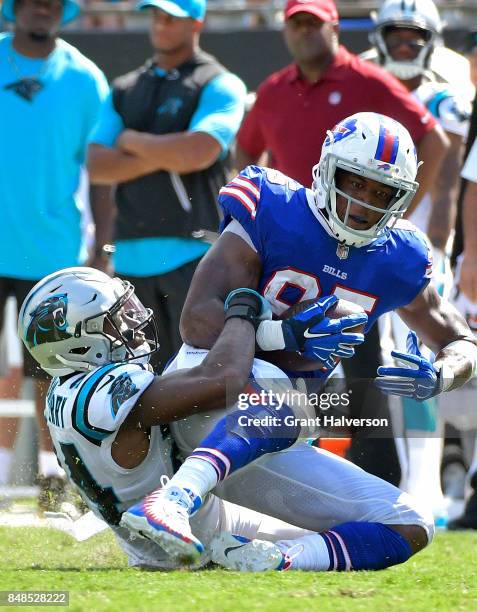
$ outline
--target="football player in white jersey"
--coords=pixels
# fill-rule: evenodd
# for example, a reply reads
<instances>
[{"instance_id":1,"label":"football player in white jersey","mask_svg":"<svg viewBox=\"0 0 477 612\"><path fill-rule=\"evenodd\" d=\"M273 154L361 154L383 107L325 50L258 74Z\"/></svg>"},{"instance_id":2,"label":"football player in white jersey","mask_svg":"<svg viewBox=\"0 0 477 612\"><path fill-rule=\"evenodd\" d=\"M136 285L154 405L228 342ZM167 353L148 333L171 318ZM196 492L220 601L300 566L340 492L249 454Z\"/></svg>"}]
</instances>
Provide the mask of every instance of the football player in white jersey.
<instances>
[{"instance_id":1,"label":"football player in white jersey","mask_svg":"<svg viewBox=\"0 0 477 612\"><path fill-rule=\"evenodd\" d=\"M158 345L155 323L151 310L144 307L134 294L134 289L129 283L90 268L69 268L50 275L38 283L26 297L19 315L19 336L43 369L53 377L48 393L45 414L59 462L93 511L114 529L132 564L170 567L175 565L155 544L130 539L127 530L119 526L122 511L161 485L161 477L171 477L174 471L172 441L162 425L199 411L218 409L234 402L237 394L245 388L251 369L255 345L254 315L258 315L266 301L250 294L249 302L237 316L231 317L215 347L197 367L161 377L155 375L148 365L149 357ZM226 519L240 531L226 510L226 505L211 501L196 515L200 533L201 520L214 526L225 524ZM229 312L238 302L240 307L240 296L235 296L230 305Z\"/></svg>"},{"instance_id":2,"label":"football player in white jersey","mask_svg":"<svg viewBox=\"0 0 477 612\"><path fill-rule=\"evenodd\" d=\"M434 266L434 280L441 294L448 296L452 283L448 253L450 245L449 241L455 218L459 176L464 141L466 137L471 109L472 91L467 65L464 75L458 72L466 61L462 56L442 46L441 37L443 26L437 7L432 0L385 0L374 17L375 27L370 39L375 48L363 54L364 58L379 63L396 77L429 111L439 122L451 143L443 161L434 189L423 197L417 207L411 205L405 216L428 235L433 246ZM436 520L445 522L446 511L440 483L443 425L438 416L436 400L430 400L419 407L407 398L400 408L400 402L393 402L401 416L397 419L404 424L404 431L407 439L405 444L398 438L397 445L403 476L400 484L409 492L429 501L435 510ZM408 327L393 313L382 324L387 333L391 330L397 350L405 350Z\"/></svg>"},{"instance_id":3,"label":"football player in white jersey","mask_svg":"<svg viewBox=\"0 0 477 612\"><path fill-rule=\"evenodd\" d=\"M23 304L19 316L19 334L31 353L45 371L54 376L48 395L45 414L59 460L71 480L78 486L89 506L112 527L132 566L172 568L184 563L207 560L202 542L211 547L215 561L229 567L255 570L292 568L315 570L379 569L404 561L427 544L433 533L432 521L401 491L332 454L301 443L285 451L310 429L305 422L316 414L314 406L305 402L279 408L274 403L247 404L244 410L228 410L226 418L214 418L215 426L167 485L161 479L173 476L172 440L162 426L197 412L210 411L230 405L245 386L252 368L251 384L257 389L257 379L268 379L292 392L287 377L273 365L253 359L256 326L270 314L265 300L249 288L232 291L225 304L225 324L211 352L184 347L163 377L155 376L146 363L157 342L152 313L138 301L130 284L89 268L72 268L50 275L35 285ZM326 360L328 355L349 356L365 336L345 329L367 321L364 313L332 320L324 315L338 299L334 295L317 300L307 311L280 324L300 344L309 332L306 346ZM226 499L228 482L241 493L242 506L256 507L264 499L273 517L235 505L208 493L222 479L224 488L216 492ZM288 426L286 435L274 424L255 425L256 418L281 415L298 418L297 424ZM262 457L260 470L239 469ZM187 424L180 429L181 441L186 443ZM240 416L250 417L251 425L240 425ZM242 481L228 476L235 471Z\"/></svg>"}]
</instances>

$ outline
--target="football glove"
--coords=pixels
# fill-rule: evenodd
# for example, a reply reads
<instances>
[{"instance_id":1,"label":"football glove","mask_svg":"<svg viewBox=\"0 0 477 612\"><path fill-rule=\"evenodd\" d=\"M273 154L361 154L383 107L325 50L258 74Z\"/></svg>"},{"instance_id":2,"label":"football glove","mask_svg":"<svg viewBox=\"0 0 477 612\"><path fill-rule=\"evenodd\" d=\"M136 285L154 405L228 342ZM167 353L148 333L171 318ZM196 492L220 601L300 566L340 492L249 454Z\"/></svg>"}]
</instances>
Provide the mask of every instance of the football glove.
<instances>
[{"instance_id":1,"label":"football glove","mask_svg":"<svg viewBox=\"0 0 477 612\"><path fill-rule=\"evenodd\" d=\"M443 389L444 381L440 371L435 367L431 361L423 357L419 349L416 332L410 331L407 338L407 354L392 350L392 355L402 367L388 367L382 366L378 367L377 372L379 378L375 379L375 385L387 394L413 398L419 401L423 401L439 394Z\"/></svg>"},{"instance_id":2,"label":"football glove","mask_svg":"<svg viewBox=\"0 0 477 612\"><path fill-rule=\"evenodd\" d=\"M336 366L332 356L347 358L354 356L354 346L361 344L364 340L364 333L345 332L346 329L368 322L366 313L348 315L338 319L331 319L326 316L326 311L338 301L337 296L333 295L319 299L300 313L288 319L282 320L282 328L286 351L297 351L312 360L321 360L327 369Z\"/></svg>"}]
</instances>

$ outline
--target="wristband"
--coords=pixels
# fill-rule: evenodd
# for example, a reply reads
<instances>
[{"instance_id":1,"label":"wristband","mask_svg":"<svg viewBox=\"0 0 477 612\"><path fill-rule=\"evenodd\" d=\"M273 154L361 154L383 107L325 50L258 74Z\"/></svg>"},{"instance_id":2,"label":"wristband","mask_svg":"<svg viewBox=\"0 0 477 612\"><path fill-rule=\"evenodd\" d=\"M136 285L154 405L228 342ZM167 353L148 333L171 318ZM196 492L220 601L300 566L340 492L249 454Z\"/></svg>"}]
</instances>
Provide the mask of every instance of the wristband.
<instances>
[{"instance_id":1,"label":"wristband","mask_svg":"<svg viewBox=\"0 0 477 612\"><path fill-rule=\"evenodd\" d=\"M264 351L281 350L285 349L285 342L282 327L282 321L274 321L268 320L260 322L256 332L256 342L259 348Z\"/></svg>"},{"instance_id":2,"label":"wristband","mask_svg":"<svg viewBox=\"0 0 477 612\"><path fill-rule=\"evenodd\" d=\"M454 373L451 367L445 363L441 362L440 364L433 364L435 369L438 371L441 387L441 391L444 392L448 391L452 385L454 381Z\"/></svg>"},{"instance_id":3,"label":"wristband","mask_svg":"<svg viewBox=\"0 0 477 612\"><path fill-rule=\"evenodd\" d=\"M232 318L240 318L250 321L256 329L258 322L258 318L262 310L262 297L254 291L247 288L235 290L229 294L224 305L225 313L225 322Z\"/></svg>"},{"instance_id":4,"label":"wristband","mask_svg":"<svg viewBox=\"0 0 477 612\"><path fill-rule=\"evenodd\" d=\"M445 346L442 350L453 349L461 355L465 356L471 363L472 371L471 377L475 375L477 368L477 347L473 338L462 338L452 342Z\"/></svg>"}]
</instances>

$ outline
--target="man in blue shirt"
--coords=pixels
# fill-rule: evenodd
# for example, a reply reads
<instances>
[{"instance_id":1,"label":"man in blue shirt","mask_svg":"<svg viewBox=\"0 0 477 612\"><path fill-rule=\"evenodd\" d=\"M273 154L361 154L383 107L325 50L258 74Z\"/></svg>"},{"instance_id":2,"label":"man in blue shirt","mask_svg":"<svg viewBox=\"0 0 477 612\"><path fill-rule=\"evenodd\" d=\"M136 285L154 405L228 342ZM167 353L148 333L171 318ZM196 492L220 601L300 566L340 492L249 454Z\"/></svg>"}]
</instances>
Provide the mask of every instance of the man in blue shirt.
<instances>
[{"instance_id":1,"label":"man in blue shirt","mask_svg":"<svg viewBox=\"0 0 477 612\"><path fill-rule=\"evenodd\" d=\"M205 0L142 0L138 9L151 8L151 40L155 56L137 70L116 80L98 126L92 138L88 166L92 182L99 184L117 184L116 201L118 208L115 235L116 250L114 264L116 272L132 282L140 299L155 312L161 339L161 349L154 364L156 368L164 366L167 360L180 346L178 331L180 313L197 261L207 250L209 232L217 230L219 219L216 196L228 173L228 151L243 116L245 87L241 80L200 49L199 38L205 13Z\"/></svg>"},{"instance_id":2,"label":"man in blue shirt","mask_svg":"<svg viewBox=\"0 0 477 612\"><path fill-rule=\"evenodd\" d=\"M4 0L2 7L2 18L14 23L13 32L0 34L0 113L3 118L0 143L0 200L2 208L2 221L0 228L0 330L3 325L4 304L8 296L14 295L19 305L37 280L59 268L85 263L87 255L82 222L83 204L77 196L81 167L84 161L88 137L98 118L100 107L108 92L107 82L102 72L76 49L57 37L59 28L76 17L80 8L73 0ZM40 472L47 476L55 473L57 464L43 419L45 376L26 352L24 358L24 375L35 377L36 401L41 433ZM93 201L93 217L96 222L97 243L107 242L103 211L107 203ZM1 427L0 447L6 447L6 462L11 461L11 448L17 424L11 423Z\"/></svg>"}]
</instances>

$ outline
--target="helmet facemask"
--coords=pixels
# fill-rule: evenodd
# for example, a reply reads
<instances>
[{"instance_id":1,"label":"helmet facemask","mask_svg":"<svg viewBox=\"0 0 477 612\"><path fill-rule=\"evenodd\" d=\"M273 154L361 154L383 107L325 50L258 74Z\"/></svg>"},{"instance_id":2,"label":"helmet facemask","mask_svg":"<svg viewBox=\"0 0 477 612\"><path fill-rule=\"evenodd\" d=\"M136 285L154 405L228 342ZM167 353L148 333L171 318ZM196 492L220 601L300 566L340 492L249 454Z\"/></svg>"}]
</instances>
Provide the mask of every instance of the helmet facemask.
<instances>
[{"instance_id":1,"label":"helmet facemask","mask_svg":"<svg viewBox=\"0 0 477 612\"><path fill-rule=\"evenodd\" d=\"M380 57L380 63L386 70L401 80L409 80L421 75L425 75L429 69L430 58L434 49L436 37L436 33L419 27L415 25L406 23L398 24L393 23L377 27L371 38L372 43L376 46ZM425 35L426 41L422 44L415 43L412 45L421 48L415 58L407 60L397 60L393 58L386 42L386 37L390 30L399 29L400 27L404 29L414 29L420 31Z\"/></svg>"},{"instance_id":2,"label":"helmet facemask","mask_svg":"<svg viewBox=\"0 0 477 612\"><path fill-rule=\"evenodd\" d=\"M330 228L334 236L341 242L349 246L359 247L368 244L384 233L386 227L392 227L398 219L402 217L417 190L418 184L404 179L391 176L364 166L356 162L352 162L329 152L322 161L313 168L313 189L316 195L321 194L324 201L325 214ZM385 208L380 208L358 199L338 188L336 184L336 174L337 168L378 182L393 188L395 192ZM352 204L357 204L365 209L379 212L381 216L376 223L369 228L361 230L348 226L348 220ZM337 194L348 200L343 218L338 214L337 203Z\"/></svg>"},{"instance_id":3,"label":"helmet facemask","mask_svg":"<svg viewBox=\"0 0 477 612\"><path fill-rule=\"evenodd\" d=\"M158 350L159 346L157 330L152 310L144 306L134 293L134 288L127 280L113 279L124 286L124 294L106 311L84 319L83 324L78 330L82 337L102 335L105 340L105 344L108 348L106 355L97 357L106 363L113 362L133 361L137 363L148 363L150 355ZM62 357L58 356L59 360L66 364L67 360ZM74 363L76 369L78 364Z\"/></svg>"}]
</instances>

